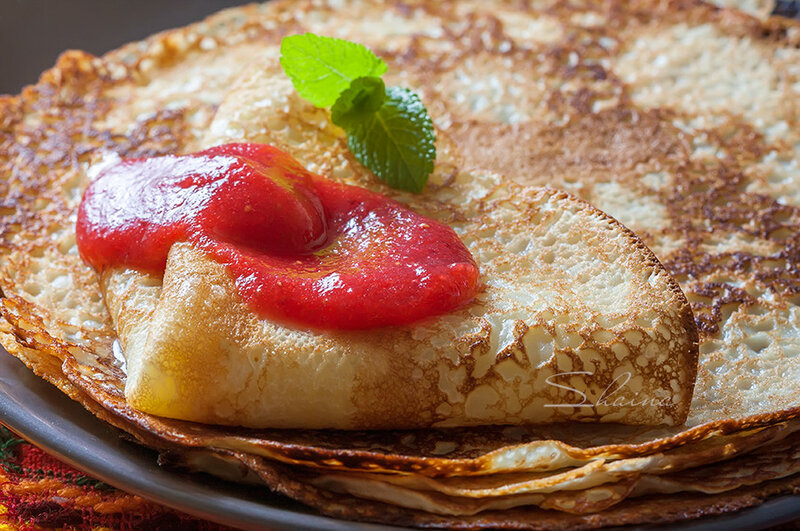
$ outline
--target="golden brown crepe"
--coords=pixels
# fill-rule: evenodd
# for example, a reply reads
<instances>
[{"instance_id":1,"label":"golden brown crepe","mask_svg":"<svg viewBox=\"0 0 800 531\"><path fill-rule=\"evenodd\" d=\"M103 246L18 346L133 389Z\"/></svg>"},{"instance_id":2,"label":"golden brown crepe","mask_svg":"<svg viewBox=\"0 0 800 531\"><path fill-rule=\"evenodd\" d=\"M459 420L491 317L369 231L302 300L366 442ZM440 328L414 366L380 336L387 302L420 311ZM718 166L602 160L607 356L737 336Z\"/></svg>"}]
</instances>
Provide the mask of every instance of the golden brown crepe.
<instances>
[{"instance_id":1,"label":"golden brown crepe","mask_svg":"<svg viewBox=\"0 0 800 531\"><path fill-rule=\"evenodd\" d=\"M354 332L320 332L292 329L259 319L240 297L226 268L185 243L172 246L160 291L158 279L126 270L104 277L105 296L127 359L126 397L132 406L150 414L209 423L280 428L388 429L489 424L515 424L567 420L676 425L685 419L691 397L696 361L696 333L686 299L655 259L635 237L605 215L561 192L502 186L491 191L493 197L454 225L481 265L485 289L474 303L460 310L413 326ZM509 245L526 251L508 252Z\"/></svg>"},{"instance_id":2,"label":"golden brown crepe","mask_svg":"<svg viewBox=\"0 0 800 531\"><path fill-rule=\"evenodd\" d=\"M163 279L125 269L104 274L101 286L127 361L126 399L131 406L151 414L208 423L279 428L387 429L488 424L521 424L570 420L652 424L681 424L689 410L696 363L696 333L690 309L678 287L638 238L608 216L562 192L516 185L490 173L462 172L448 176L455 147L441 143L432 185L420 196L388 189L349 157L342 130L331 124L326 113L300 98L275 59L254 60L243 72L216 112L203 147L238 141L278 144L309 166L337 165L336 178L388 194L421 213L452 225L479 265L484 288L473 303L459 310L405 327L390 327L354 332L296 330L259 319L239 297L227 269L186 243L173 245ZM314 118L316 128L301 120L292 126L286 115ZM293 146L288 137L304 137L304 147ZM268 124L285 123L284 130Z\"/></svg>"},{"instance_id":3,"label":"golden brown crepe","mask_svg":"<svg viewBox=\"0 0 800 531\"><path fill-rule=\"evenodd\" d=\"M733 442L745 460L755 448L768 449L788 420L800 416L796 382L800 373L796 234L800 234L798 148L799 31L797 23L775 19L759 21L732 10L718 10L697 2L636 2L577 5L545 2L527 6L497 1L378 6L368 2L351 2L346 13L299 1L226 10L203 23L135 43L100 59L72 51L19 97L0 99L0 168L3 193L0 341L13 353L103 419L170 455L197 450L205 457L234 459L275 489L337 517L429 526L538 528L543 526L582 527L680 519L735 510L798 488L797 476L749 475L767 482L718 494L690 493L629 498L594 514L574 515L525 507L449 518L363 499L306 484L307 473L374 472L444 478L529 472L554 476L588 464L587 477L630 466L630 472L598 485L629 484L641 469L664 475L656 465L675 451L686 451L688 470L719 460ZM234 139L252 133L208 130L243 69L286 34L307 30L363 41L389 61L394 83L418 89L433 115L444 149L452 153L442 186L465 172L562 188L606 211L637 233L677 279L693 307L701 335L697 385L686 426L656 427L581 424L379 432L246 430L170 420L138 412L124 402L125 377L113 355L114 329L95 276L75 255L72 216L89 171L113 152L123 157L194 151L212 134ZM281 112L265 126L294 153L311 153L324 127L314 116L293 115L289 106L264 99ZM795 458L769 465L778 475L791 472ZM311 170L337 175L336 158ZM681 483L664 476L664 490Z\"/></svg>"}]
</instances>

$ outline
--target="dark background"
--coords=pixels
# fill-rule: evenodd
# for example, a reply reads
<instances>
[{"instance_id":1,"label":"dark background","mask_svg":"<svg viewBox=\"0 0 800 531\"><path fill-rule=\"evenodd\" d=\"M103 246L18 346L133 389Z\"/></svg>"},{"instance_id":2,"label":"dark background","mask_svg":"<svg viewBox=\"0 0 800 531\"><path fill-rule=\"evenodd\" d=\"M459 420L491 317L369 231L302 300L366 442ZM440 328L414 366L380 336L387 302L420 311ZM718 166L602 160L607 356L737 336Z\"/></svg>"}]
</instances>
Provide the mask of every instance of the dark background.
<instances>
[{"instance_id":1,"label":"dark background","mask_svg":"<svg viewBox=\"0 0 800 531\"><path fill-rule=\"evenodd\" d=\"M231 0L0 0L0 94L16 94L27 84L35 83L41 72L54 65L59 54L66 49L80 49L99 55L131 41L139 40L155 32L188 24L224 8L250 2Z\"/></svg>"}]
</instances>

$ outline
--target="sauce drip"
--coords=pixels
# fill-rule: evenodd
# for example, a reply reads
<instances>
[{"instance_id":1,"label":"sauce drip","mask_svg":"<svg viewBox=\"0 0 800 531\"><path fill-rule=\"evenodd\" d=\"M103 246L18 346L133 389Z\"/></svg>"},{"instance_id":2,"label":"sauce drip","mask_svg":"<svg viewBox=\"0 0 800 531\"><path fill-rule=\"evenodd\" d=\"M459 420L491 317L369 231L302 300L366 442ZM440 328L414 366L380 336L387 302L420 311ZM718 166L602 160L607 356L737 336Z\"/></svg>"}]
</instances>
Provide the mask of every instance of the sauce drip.
<instances>
[{"instance_id":1,"label":"sauce drip","mask_svg":"<svg viewBox=\"0 0 800 531\"><path fill-rule=\"evenodd\" d=\"M87 189L79 209L76 231L80 256L97 271L126 267L163 275L170 247L176 242L188 241L227 267L242 298L262 317L293 326L327 329L359 329L405 324L453 310L473 300L480 286L479 271L471 255L450 227L418 214L385 196L357 187L337 183L307 171L287 153L265 144L227 144L189 155L125 160L102 172Z\"/></svg>"}]
</instances>

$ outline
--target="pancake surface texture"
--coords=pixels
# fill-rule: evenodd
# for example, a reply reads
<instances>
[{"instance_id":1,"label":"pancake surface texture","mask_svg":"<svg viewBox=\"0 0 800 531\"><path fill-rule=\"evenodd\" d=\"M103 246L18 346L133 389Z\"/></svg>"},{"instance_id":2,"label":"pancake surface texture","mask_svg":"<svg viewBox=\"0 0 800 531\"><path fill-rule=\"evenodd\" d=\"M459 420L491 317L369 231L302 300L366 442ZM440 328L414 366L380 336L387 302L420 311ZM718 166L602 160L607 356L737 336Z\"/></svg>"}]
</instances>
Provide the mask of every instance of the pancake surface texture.
<instances>
[{"instance_id":1,"label":"pancake surface texture","mask_svg":"<svg viewBox=\"0 0 800 531\"><path fill-rule=\"evenodd\" d=\"M1 298L0 343L102 419L169 455L214 457L243 465L271 487L338 517L432 526L513 527L616 525L733 510L797 488L796 459L795 438L800 364L800 25L776 19L758 20L739 12L690 1L567 4L560 2L457 2L386 4L350 2L345 10L300 0L236 8L189 27L155 36L99 58L67 51L55 67L19 96L0 98ZM95 274L78 259L73 218L83 189L102 166L120 158L191 152L215 143L243 139L276 143L316 172L397 195L381 186L351 159L325 112L307 106L287 89L275 66L281 37L307 30L367 44L389 63L389 84L408 86L420 93L437 127L439 163L425 193L410 200L412 207L459 227L453 204L475 217L519 211L513 201L585 205L568 196L534 187L562 189L608 213L636 233L678 282L694 311L700 341L697 382L685 425L659 427L579 424L377 432L246 430L166 419L135 411L124 401L126 375L114 354L115 318L132 342L162 293L161 281L121 272L105 277L106 302ZM488 505L475 515L451 517L456 508L476 509L461 479L486 475L499 496L537 496L524 501L577 514L574 505L606 497L612 505L585 505L594 515L557 514L537 508ZM719 480L693 484L692 468L717 465L730 447L743 459L758 450L738 480L732 469L718 468ZM406 478L386 482L384 501L404 499L405 508L343 493L360 489L377 471ZM499 209L479 212L485 190L496 190ZM488 340L500 346L513 345L515 329ZM438 515L413 509L411 499L438 508ZM476 260L491 260L492 249L477 249ZM668 475L669 466L681 462L685 468ZM590 340L578 334L583 349L591 349ZM501 489L524 483L516 494ZM678 493L650 499L650 492ZM679 493L692 487L707 495Z\"/></svg>"},{"instance_id":2,"label":"pancake surface texture","mask_svg":"<svg viewBox=\"0 0 800 531\"><path fill-rule=\"evenodd\" d=\"M350 159L340 130L328 122L324 113L298 96L276 61L269 59L248 64L215 113L205 147L236 141L259 142L280 146L309 166L336 165L337 178L382 192L452 226L480 265L484 288L475 301L464 308L408 327L375 329L359 332L314 332L295 330L258 319L238 297L234 283L223 267L185 243L172 247L163 279L126 270L104 274L104 294L128 361L127 400L134 407L151 414L210 423L279 428L387 429L488 424L516 424L573 420L653 424L680 424L685 420L694 380L696 333L688 304L676 284L639 240L619 224L563 192L519 186L490 173L459 172L450 182L418 196L388 189ZM582 402L574 392L565 392L565 385L584 393L586 407L552 407ZM448 168L448 150L440 148L439 168ZM293 145L292 136L306 136L303 146ZM317 127L311 127L306 120L317 119Z\"/></svg>"}]
</instances>

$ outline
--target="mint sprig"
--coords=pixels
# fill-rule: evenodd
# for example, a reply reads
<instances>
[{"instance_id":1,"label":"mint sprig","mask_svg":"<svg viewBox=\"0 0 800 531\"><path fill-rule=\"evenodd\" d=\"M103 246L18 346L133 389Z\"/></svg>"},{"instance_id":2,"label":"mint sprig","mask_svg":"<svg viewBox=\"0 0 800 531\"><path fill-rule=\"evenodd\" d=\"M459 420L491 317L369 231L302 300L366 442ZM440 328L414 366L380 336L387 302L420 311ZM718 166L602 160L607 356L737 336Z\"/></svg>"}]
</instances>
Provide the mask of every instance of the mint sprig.
<instances>
[{"instance_id":1,"label":"mint sprig","mask_svg":"<svg viewBox=\"0 0 800 531\"><path fill-rule=\"evenodd\" d=\"M347 132L348 145L354 156L380 179L393 187L418 193L422 190L433 168L436 156L433 124L420 98L410 90L398 87L386 87L380 76L386 71L386 64L366 47L349 41L307 33L285 37L281 45L281 65L299 94L318 107L331 107L331 121Z\"/></svg>"}]
</instances>

